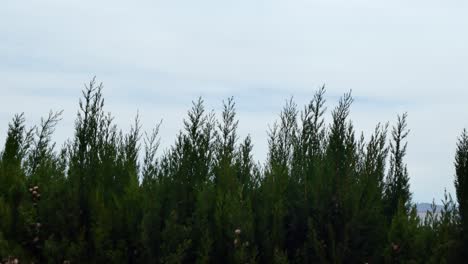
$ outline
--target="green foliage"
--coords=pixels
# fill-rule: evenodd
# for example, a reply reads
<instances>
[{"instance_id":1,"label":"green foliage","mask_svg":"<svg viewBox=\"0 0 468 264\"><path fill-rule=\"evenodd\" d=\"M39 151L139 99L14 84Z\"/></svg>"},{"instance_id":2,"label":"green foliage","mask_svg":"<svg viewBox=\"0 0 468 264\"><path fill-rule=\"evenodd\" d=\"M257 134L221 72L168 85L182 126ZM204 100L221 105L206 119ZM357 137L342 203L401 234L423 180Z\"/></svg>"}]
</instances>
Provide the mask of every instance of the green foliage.
<instances>
[{"instance_id":1,"label":"green foliage","mask_svg":"<svg viewBox=\"0 0 468 264\"><path fill-rule=\"evenodd\" d=\"M405 163L407 129L406 114L399 116L388 143L388 125L378 124L370 137L356 137L353 124L349 119L353 99L350 93L345 93L331 113L331 123L325 123L325 87L320 88L303 110L289 99L268 132L268 157L265 164L256 163L253 158L253 145L250 135L240 141L237 130L236 106L232 97L223 102L223 110L219 118L212 112L207 112L201 98L194 102L173 145L159 154L159 122L150 134L142 133L138 115L128 131L118 129L111 115L105 112L102 86L93 79L83 90L76 121L74 137L58 149L52 141L53 132L61 117L61 112L52 112L35 127L26 130L24 115L16 115L9 126L4 148L0 151L0 261L9 257L18 257L21 262L52 263L219 263L460 263L467 244L467 217L468 137L465 131L458 142L455 162L456 174L457 204L446 194L441 212L434 207L423 220L419 219L411 199L408 172Z\"/></svg>"},{"instance_id":2,"label":"green foliage","mask_svg":"<svg viewBox=\"0 0 468 264\"><path fill-rule=\"evenodd\" d=\"M403 204L407 214L410 210L411 204L411 194L409 188L409 178L407 168L403 161L406 154L407 144L404 140L405 140L409 133L406 120L407 116L406 113L401 116L398 116L398 120L396 125L392 131L392 141L390 145L390 169L385 184L384 198L385 208L385 212L388 219L392 219L393 216L397 214L397 211L401 209L399 204Z\"/></svg>"},{"instance_id":3,"label":"green foliage","mask_svg":"<svg viewBox=\"0 0 468 264\"><path fill-rule=\"evenodd\" d=\"M461 232L463 243L463 247L468 247L468 134L466 130L464 130L458 142L457 147L455 161L455 167L456 171L455 184L456 191L459 208L460 221L461 225ZM465 253L465 258L468 257L468 253Z\"/></svg>"},{"instance_id":4,"label":"green foliage","mask_svg":"<svg viewBox=\"0 0 468 264\"><path fill-rule=\"evenodd\" d=\"M433 237L433 242L430 249L434 253L430 257L430 263L455 263L461 261L459 250L461 245L459 239L460 230L459 223L459 217L456 205L453 201L451 196L445 192L444 199L442 202L443 206L439 214L435 215L435 205L433 211L427 218L433 218L428 223L432 228L433 234L436 233Z\"/></svg>"}]
</instances>

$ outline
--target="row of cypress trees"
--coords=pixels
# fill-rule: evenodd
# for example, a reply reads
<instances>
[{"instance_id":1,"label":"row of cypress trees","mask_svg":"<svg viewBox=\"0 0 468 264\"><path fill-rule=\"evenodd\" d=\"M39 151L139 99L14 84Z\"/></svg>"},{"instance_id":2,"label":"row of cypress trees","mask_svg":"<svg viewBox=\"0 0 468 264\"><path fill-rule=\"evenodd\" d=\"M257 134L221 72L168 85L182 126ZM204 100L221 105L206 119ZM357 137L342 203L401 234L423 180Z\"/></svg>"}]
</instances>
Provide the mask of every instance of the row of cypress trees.
<instances>
[{"instance_id":1,"label":"row of cypress trees","mask_svg":"<svg viewBox=\"0 0 468 264\"><path fill-rule=\"evenodd\" d=\"M50 263L350 263L462 263L468 246L468 133L464 131L458 142L455 161L458 204L446 194L440 214L433 208L424 219L419 219L411 197L405 160L408 131L405 114L399 116L387 140L388 124L378 124L370 137L356 136L349 114L353 99L347 92L331 112L331 123L325 124L325 88L318 89L309 104L300 110L292 100L287 102L268 134L268 157L265 164L256 163L252 156L253 144L250 137L238 139L236 109L232 98L225 100L220 118L205 109L201 98L194 102L174 143L168 150L159 154L159 123L151 133L142 133L138 117L128 133L124 133L115 126L112 116L104 111L102 85L92 80L83 91L75 126L75 136L58 149L51 139L54 129L61 117L61 112L51 113L36 127L27 130L23 115L16 115L10 123L5 145L0 154L0 261L16 258L21 262Z\"/></svg>"}]
</instances>

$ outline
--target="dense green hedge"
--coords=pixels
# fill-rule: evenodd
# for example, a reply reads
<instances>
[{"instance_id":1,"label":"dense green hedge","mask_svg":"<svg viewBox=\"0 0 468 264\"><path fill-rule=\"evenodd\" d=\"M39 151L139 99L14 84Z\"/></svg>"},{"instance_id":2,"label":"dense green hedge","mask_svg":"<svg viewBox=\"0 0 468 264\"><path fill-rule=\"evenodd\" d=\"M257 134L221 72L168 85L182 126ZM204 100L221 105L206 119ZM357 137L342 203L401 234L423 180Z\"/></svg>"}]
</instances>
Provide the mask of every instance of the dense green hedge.
<instances>
[{"instance_id":1,"label":"dense green hedge","mask_svg":"<svg viewBox=\"0 0 468 264\"><path fill-rule=\"evenodd\" d=\"M400 115L388 134L388 125L378 124L370 138L356 137L352 122L348 118L353 97L346 93L332 111L330 125L324 122L325 106L324 89L319 89L301 112L292 100L288 102L268 134L269 149L267 162L261 165L253 161L251 138L239 139L236 133L237 125L235 104L232 99L226 100L220 119L205 110L201 99L195 101L174 144L166 152L158 153L158 126L149 134L141 133L138 117L130 133L123 133L114 125L112 116L104 112L102 87L93 80L83 92L76 121L74 137L60 148L51 143L51 136L62 113L52 113L35 128L28 131L23 115L16 115L10 124L5 145L0 155L0 261L16 258L22 263L226 263L462 263L467 246L468 170L468 137L465 131L459 141L456 156L456 184L458 203L446 196L442 213L429 212L424 220L419 219L412 203L405 160L407 128L406 114Z\"/></svg>"}]
</instances>

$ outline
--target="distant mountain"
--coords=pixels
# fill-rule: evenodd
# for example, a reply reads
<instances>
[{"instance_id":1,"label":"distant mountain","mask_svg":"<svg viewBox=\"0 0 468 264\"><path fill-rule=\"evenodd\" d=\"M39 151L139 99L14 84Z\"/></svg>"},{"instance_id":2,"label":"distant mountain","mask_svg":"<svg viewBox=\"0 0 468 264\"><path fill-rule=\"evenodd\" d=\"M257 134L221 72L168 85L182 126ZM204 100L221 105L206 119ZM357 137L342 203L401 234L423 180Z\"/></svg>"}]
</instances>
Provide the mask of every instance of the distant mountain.
<instances>
[{"instance_id":1,"label":"distant mountain","mask_svg":"<svg viewBox=\"0 0 468 264\"><path fill-rule=\"evenodd\" d=\"M417 203L416 205L418 217L421 219L424 219L428 211L432 212L432 204L430 203ZM438 216L440 213L442 209L442 205L436 205L436 214L434 215Z\"/></svg>"},{"instance_id":2,"label":"distant mountain","mask_svg":"<svg viewBox=\"0 0 468 264\"><path fill-rule=\"evenodd\" d=\"M416 205L418 213L422 212L426 213L428 211L432 211L432 204L430 203L420 203L416 204ZM443 206L441 205L436 205L436 212L439 214Z\"/></svg>"}]
</instances>

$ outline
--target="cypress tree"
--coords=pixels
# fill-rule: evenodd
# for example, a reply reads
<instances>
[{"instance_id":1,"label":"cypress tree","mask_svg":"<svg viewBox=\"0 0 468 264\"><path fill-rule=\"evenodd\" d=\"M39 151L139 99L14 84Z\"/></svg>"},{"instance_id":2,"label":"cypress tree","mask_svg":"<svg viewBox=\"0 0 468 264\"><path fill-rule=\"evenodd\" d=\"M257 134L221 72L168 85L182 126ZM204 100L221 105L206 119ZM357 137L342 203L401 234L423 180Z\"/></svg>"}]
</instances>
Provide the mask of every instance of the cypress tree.
<instances>
[{"instance_id":1,"label":"cypress tree","mask_svg":"<svg viewBox=\"0 0 468 264\"><path fill-rule=\"evenodd\" d=\"M386 143L387 125L382 125L378 124L368 142L364 143L364 138L362 137L359 144L359 158L357 172L356 195L353 201L353 208L352 227L350 230L350 249L348 258L353 260L350 262L373 262L380 261L378 252L382 251L386 238L384 232L381 231L385 229L382 201L383 185L383 181L385 173L385 161L387 157L387 148Z\"/></svg>"},{"instance_id":2,"label":"cypress tree","mask_svg":"<svg viewBox=\"0 0 468 264\"><path fill-rule=\"evenodd\" d=\"M160 141L158 137L161 121L152 131L150 134L145 134L144 141L144 157L142 169L142 182L141 187L143 195L142 202L143 217L142 220L141 236L144 252L142 253L144 262L148 263L158 258L161 239L161 234L160 232L162 224L161 208L162 206L162 187L160 174L161 172L161 167L160 160L155 156L159 147Z\"/></svg>"},{"instance_id":3,"label":"cypress tree","mask_svg":"<svg viewBox=\"0 0 468 264\"><path fill-rule=\"evenodd\" d=\"M28 248L36 247L32 243L33 238L29 233L26 227L27 220L26 215L34 209L25 205L26 199L28 199L26 175L23 165L27 154L33 142L33 136L34 128L27 130L25 123L25 119L23 114L15 115L11 123L9 124L5 146L1 153L0 166L0 208L1 226L0 234L8 242L0 247L0 255L6 256L6 254L17 255L25 255L24 250L21 245L28 245Z\"/></svg>"},{"instance_id":4,"label":"cypress tree","mask_svg":"<svg viewBox=\"0 0 468 264\"><path fill-rule=\"evenodd\" d=\"M404 162L404 158L406 154L407 144L405 140L409 133L407 126L407 113L402 114L404 115L398 116L397 123L392 130L392 140L390 144L390 168L386 180L384 193L385 205L385 211L387 219L391 219L398 212L398 207L402 204L408 214L411 207L411 194L409 188L409 178L407 168Z\"/></svg>"},{"instance_id":5,"label":"cypress tree","mask_svg":"<svg viewBox=\"0 0 468 264\"><path fill-rule=\"evenodd\" d=\"M95 208L94 194L100 180L98 174L100 161L98 156L100 146L99 141L100 129L105 117L103 110L104 102L102 95L103 84L97 85L94 77L83 91L83 97L79 104L80 108L75 126L75 137L70 150L70 167L68 173L72 197L68 219L70 236L73 238L74 246L69 254L78 259L85 262L91 261L95 253L95 246L92 229L96 220L93 215Z\"/></svg>"},{"instance_id":6,"label":"cypress tree","mask_svg":"<svg viewBox=\"0 0 468 264\"><path fill-rule=\"evenodd\" d=\"M286 247L288 210L291 210L288 197L291 181L290 176L294 142L297 135L297 106L290 98L287 102L280 114L279 123L275 123L269 132L269 145L268 160L265 169L265 175L261 185L261 194L263 202L259 226L260 230L263 234L260 251L261 257L265 259L275 260L282 259L287 252L285 252Z\"/></svg>"},{"instance_id":7,"label":"cypress tree","mask_svg":"<svg viewBox=\"0 0 468 264\"><path fill-rule=\"evenodd\" d=\"M405 140L409 132L407 128L407 115L405 112L402 116L398 116L397 123L392 130L392 140L390 144L390 168L386 179L384 193L384 211L389 225L388 242L385 253L387 262L391 263L395 262L399 263L407 261L413 261L417 258L416 253L417 249L415 239L417 235L419 221L417 216L416 207L411 204L411 194L409 188L409 178L406 165L403 160L406 154L407 144Z\"/></svg>"},{"instance_id":8,"label":"cypress tree","mask_svg":"<svg viewBox=\"0 0 468 264\"><path fill-rule=\"evenodd\" d=\"M458 209L460 217L461 230L462 244L463 248L468 248L468 134L466 130L463 130L463 132L459 139L457 144L457 148L455 158L455 167L456 171L455 180L455 186L458 204Z\"/></svg>"},{"instance_id":9,"label":"cypress tree","mask_svg":"<svg viewBox=\"0 0 468 264\"><path fill-rule=\"evenodd\" d=\"M329 128L325 158L326 166L324 171L325 175L324 181L322 186L325 194L323 198L321 212L324 216L323 229L319 231L319 236L324 242L326 257L330 262L336 263L340 263L344 261L348 248L350 224L349 219L351 216L352 205L350 203L353 193L354 180L355 146L354 134L351 122L347 120L350 112L350 108L353 101L350 91L344 95L340 100L337 107L332 111L332 122Z\"/></svg>"},{"instance_id":10,"label":"cypress tree","mask_svg":"<svg viewBox=\"0 0 468 264\"><path fill-rule=\"evenodd\" d=\"M46 257L51 261L59 261L61 253L53 251L59 247L51 248L51 244L61 243L62 237L60 233L65 224L61 215L65 213L63 206L58 205L62 198L58 195L63 194L65 181L65 168L63 162L59 160L63 157L63 151L61 156L56 155L54 151L55 144L52 143L52 135L58 122L61 120L62 111L56 112L51 111L46 119L41 119L40 126L35 128L34 139L25 164L28 176L27 180L31 195L34 196L34 189L38 188L36 197L33 196L34 216L29 219L27 224L30 228L30 235L35 243L35 250L33 251L38 261L42 262L46 261Z\"/></svg>"},{"instance_id":11,"label":"cypress tree","mask_svg":"<svg viewBox=\"0 0 468 264\"><path fill-rule=\"evenodd\" d=\"M223 260L228 263L233 263L234 257L234 246L233 242L235 239L234 229L240 228L240 206L238 194L241 189L237 180L235 161L237 137L237 131L238 122L235 117L235 104L232 97L223 103L223 107L222 118L218 125L218 130L216 142L216 159L214 168L215 196L214 220L215 228L214 232L215 238L214 242L215 262L219 262Z\"/></svg>"}]
</instances>

